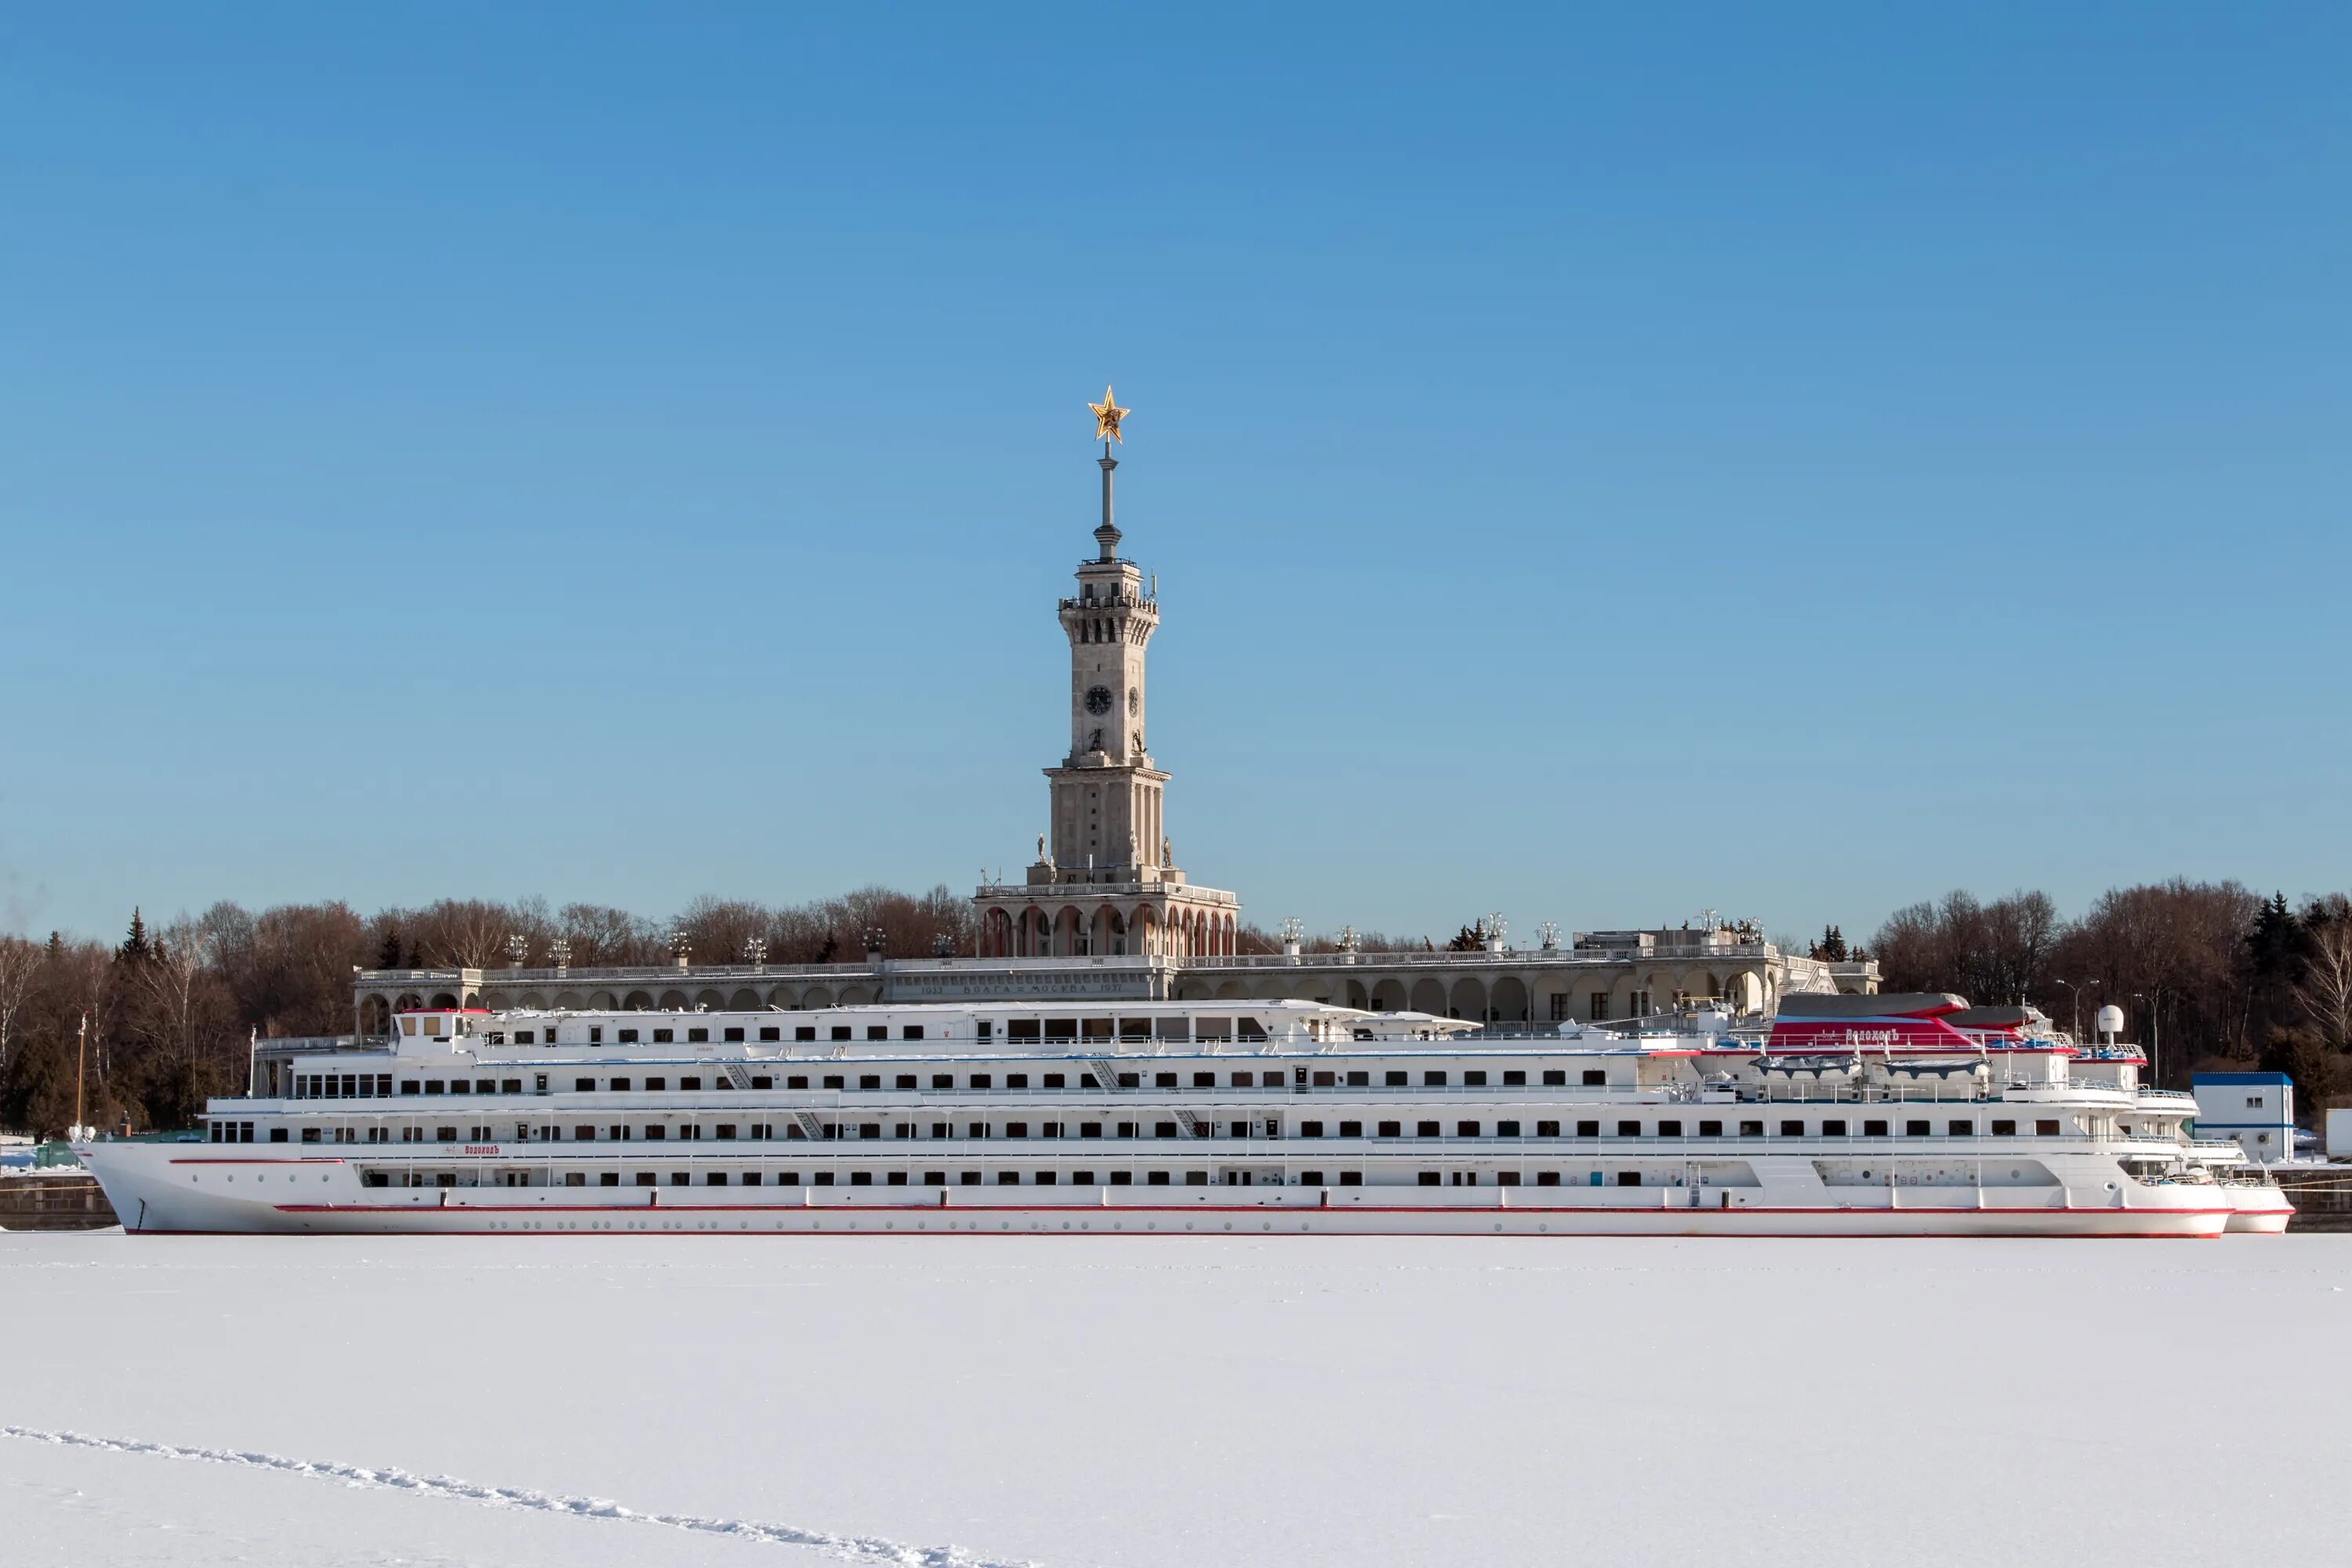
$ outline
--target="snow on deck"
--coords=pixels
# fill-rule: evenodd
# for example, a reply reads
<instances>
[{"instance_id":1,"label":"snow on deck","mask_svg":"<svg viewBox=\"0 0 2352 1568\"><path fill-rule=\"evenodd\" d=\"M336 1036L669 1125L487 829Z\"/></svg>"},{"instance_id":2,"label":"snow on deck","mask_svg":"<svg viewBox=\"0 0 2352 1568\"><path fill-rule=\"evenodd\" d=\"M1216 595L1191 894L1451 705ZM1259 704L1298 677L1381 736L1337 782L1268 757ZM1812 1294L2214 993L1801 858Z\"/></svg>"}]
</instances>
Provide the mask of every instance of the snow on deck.
<instances>
[{"instance_id":1,"label":"snow on deck","mask_svg":"<svg viewBox=\"0 0 2352 1568\"><path fill-rule=\"evenodd\" d=\"M2345 1374L2325 1350L2352 1326L2352 1236L2168 1242L746 1237L306 1238L0 1235L0 1510L16 1558L139 1564L492 1562L579 1568L667 1563L1200 1564L2110 1563L2158 1543L2170 1561L2327 1560L2339 1544Z\"/></svg>"}]
</instances>

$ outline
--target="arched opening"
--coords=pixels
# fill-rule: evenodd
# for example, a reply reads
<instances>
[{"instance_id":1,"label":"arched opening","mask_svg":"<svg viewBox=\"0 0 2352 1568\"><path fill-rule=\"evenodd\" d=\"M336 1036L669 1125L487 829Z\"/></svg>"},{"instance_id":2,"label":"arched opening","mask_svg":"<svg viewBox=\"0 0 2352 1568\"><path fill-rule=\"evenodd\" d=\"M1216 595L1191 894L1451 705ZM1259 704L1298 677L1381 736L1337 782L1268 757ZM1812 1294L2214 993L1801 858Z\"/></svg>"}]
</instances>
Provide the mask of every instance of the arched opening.
<instances>
[{"instance_id":1,"label":"arched opening","mask_svg":"<svg viewBox=\"0 0 2352 1568\"><path fill-rule=\"evenodd\" d=\"M1362 983L1350 977L1346 983L1342 1005L1360 1010L1369 1010L1368 994Z\"/></svg>"},{"instance_id":2,"label":"arched opening","mask_svg":"<svg viewBox=\"0 0 2352 1568\"><path fill-rule=\"evenodd\" d=\"M982 953L987 956L999 957L1012 956L1013 952L1013 923L1009 912L1002 907L992 907L983 917L981 939Z\"/></svg>"},{"instance_id":3,"label":"arched opening","mask_svg":"<svg viewBox=\"0 0 2352 1568\"><path fill-rule=\"evenodd\" d=\"M656 1004L656 997L647 990L633 990L627 993L623 1004L624 1009L633 1011L651 1011Z\"/></svg>"},{"instance_id":4,"label":"arched opening","mask_svg":"<svg viewBox=\"0 0 2352 1568\"><path fill-rule=\"evenodd\" d=\"M737 989L730 997L727 1005L730 1011L758 1011L763 1006L757 993L747 987Z\"/></svg>"},{"instance_id":5,"label":"arched opening","mask_svg":"<svg viewBox=\"0 0 2352 1568\"><path fill-rule=\"evenodd\" d=\"M1392 1012L1404 1010L1407 999L1404 984L1401 980L1391 977L1379 980L1372 987L1370 1006L1373 1011Z\"/></svg>"},{"instance_id":6,"label":"arched opening","mask_svg":"<svg viewBox=\"0 0 2352 1568\"><path fill-rule=\"evenodd\" d=\"M1131 918L1130 926L1136 936L1136 950L1140 955L1155 958L1161 956L1162 931L1155 910L1150 905L1139 907Z\"/></svg>"},{"instance_id":7,"label":"arched opening","mask_svg":"<svg viewBox=\"0 0 2352 1568\"><path fill-rule=\"evenodd\" d=\"M459 1005L457 994L446 992L435 993L430 1006L438 1009L454 1009Z\"/></svg>"},{"instance_id":8,"label":"arched opening","mask_svg":"<svg viewBox=\"0 0 2352 1568\"><path fill-rule=\"evenodd\" d=\"M658 1005L661 1010L685 1011L691 1005L686 992L674 988L662 992Z\"/></svg>"},{"instance_id":9,"label":"arched opening","mask_svg":"<svg viewBox=\"0 0 2352 1568\"><path fill-rule=\"evenodd\" d=\"M1215 994L1218 999L1244 999L1246 994L1243 984L1237 980L1227 980L1218 984Z\"/></svg>"},{"instance_id":10,"label":"arched opening","mask_svg":"<svg viewBox=\"0 0 2352 1568\"><path fill-rule=\"evenodd\" d=\"M1488 990L1482 980L1465 976L1454 984L1449 1000L1451 1016L1459 1019L1487 1022Z\"/></svg>"},{"instance_id":11,"label":"arched opening","mask_svg":"<svg viewBox=\"0 0 2352 1568\"><path fill-rule=\"evenodd\" d=\"M801 999L801 1010L820 1010L833 1006L835 1003L830 989L822 985L809 987Z\"/></svg>"},{"instance_id":12,"label":"arched opening","mask_svg":"<svg viewBox=\"0 0 2352 1568\"><path fill-rule=\"evenodd\" d=\"M1087 923L1084 917L1075 906L1065 906L1056 917L1053 951L1055 956L1082 956L1087 952Z\"/></svg>"},{"instance_id":13,"label":"arched opening","mask_svg":"<svg viewBox=\"0 0 2352 1568\"><path fill-rule=\"evenodd\" d=\"M560 1010L570 1011L581 1010L582 1003L579 994L572 992L563 992L558 994L553 997L551 1005Z\"/></svg>"},{"instance_id":14,"label":"arched opening","mask_svg":"<svg viewBox=\"0 0 2352 1568\"><path fill-rule=\"evenodd\" d=\"M1495 984L1489 1004L1494 1020L1500 1023L1526 1024L1530 1021L1529 994L1524 980L1517 976L1505 976Z\"/></svg>"},{"instance_id":15,"label":"arched opening","mask_svg":"<svg viewBox=\"0 0 2352 1568\"><path fill-rule=\"evenodd\" d=\"M1446 1012L1446 1000L1444 989L1441 982L1433 977L1423 977L1414 983L1411 994L1411 1011L1443 1016Z\"/></svg>"},{"instance_id":16,"label":"arched opening","mask_svg":"<svg viewBox=\"0 0 2352 1568\"><path fill-rule=\"evenodd\" d=\"M869 1005L872 998L869 989L862 985L850 985L843 989L838 1005L845 1007Z\"/></svg>"},{"instance_id":17,"label":"arched opening","mask_svg":"<svg viewBox=\"0 0 2352 1568\"><path fill-rule=\"evenodd\" d=\"M587 1005L589 1008L596 1010L614 1010L618 1005L614 994L607 990L598 990L590 994Z\"/></svg>"}]
</instances>

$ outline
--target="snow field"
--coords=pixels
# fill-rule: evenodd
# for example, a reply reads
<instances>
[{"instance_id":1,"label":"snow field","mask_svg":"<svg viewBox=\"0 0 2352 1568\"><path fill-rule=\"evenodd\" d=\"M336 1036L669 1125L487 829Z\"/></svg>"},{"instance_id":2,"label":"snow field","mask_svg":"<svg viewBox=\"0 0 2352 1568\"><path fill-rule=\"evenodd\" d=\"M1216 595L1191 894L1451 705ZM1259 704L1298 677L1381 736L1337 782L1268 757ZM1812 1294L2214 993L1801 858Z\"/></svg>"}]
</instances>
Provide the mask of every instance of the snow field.
<instances>
[{"instance_id":1,"label":"snow field","mask_svg":"<svg viewBox=\"0 0 2352 1568\"><path fill-rule=\"evenodd\" d=\"M625 1237L308 1238L0 1236L0 1510L13 1558L30 1563L814 1563L1188 1564L2126 1563L2147 1550L2220 1563L2336 1552L2348 1373L2333 1350L2352 1322L2352 1236L2164 1243L1650 1239Z\"/></svg>"}]
</instances>

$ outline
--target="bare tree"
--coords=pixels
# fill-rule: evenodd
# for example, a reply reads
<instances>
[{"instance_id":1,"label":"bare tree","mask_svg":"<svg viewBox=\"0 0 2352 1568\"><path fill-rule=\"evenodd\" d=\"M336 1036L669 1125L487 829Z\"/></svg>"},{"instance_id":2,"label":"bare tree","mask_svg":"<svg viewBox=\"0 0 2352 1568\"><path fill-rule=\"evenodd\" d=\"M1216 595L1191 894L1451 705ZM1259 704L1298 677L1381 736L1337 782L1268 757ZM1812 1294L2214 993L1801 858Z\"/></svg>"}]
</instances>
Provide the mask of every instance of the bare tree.
<instances>
[{"instance_id":1,"label":"bare tree","mask_svg":"<svg viewBox=\"0 0 2352 1568\"><path fill-rule=\"evenodd\" d=\"M2290 986L2292 996L2324 1036L2329 1047L2339 1051L2352 1047L2352 907L2340 896L2316 907L2306 918L2309 948L2302 976Z\"/></svg>"},{"instance_id":2,"label":"bare tree","mask_svg":"<svg viewBox=\"0 0 2352 1568\"><path fill-rule=\"evenodd\" d=\"M17 1019L28 999L42 963L43 949L37 943L11 935L0 936L0 1074L5 1071Z\"/></svg>"}]
</instances>

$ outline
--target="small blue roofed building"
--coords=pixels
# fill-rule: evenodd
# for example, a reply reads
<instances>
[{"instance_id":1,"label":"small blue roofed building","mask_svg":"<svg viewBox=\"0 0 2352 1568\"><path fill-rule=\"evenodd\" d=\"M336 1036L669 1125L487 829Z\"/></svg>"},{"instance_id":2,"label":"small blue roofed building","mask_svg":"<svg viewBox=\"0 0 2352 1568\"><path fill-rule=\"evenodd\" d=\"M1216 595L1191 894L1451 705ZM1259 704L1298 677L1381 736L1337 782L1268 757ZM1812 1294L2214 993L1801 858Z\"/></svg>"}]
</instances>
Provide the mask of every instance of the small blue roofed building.
<instances>
[{"instance_id":1,"label":"small blue roofed building","mask_svg":"<svg viewBox=\"0 0 2352 1568\"><path fill-rule=\"evenodd\" d=\"M2193 1075L2191 1089L2199 1109L2194 1121L2200 1136L2235 1139L2251 1161L2267 1163L2291 1159L2294 1153L2293 1082L2286 1075L2274 1072L2221 1072Z\"/></svg>"}]
</instances>

